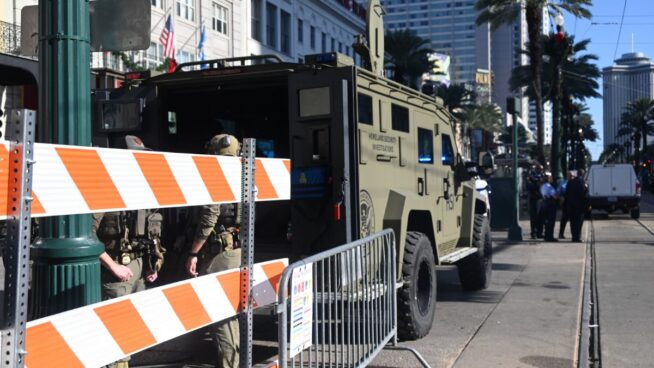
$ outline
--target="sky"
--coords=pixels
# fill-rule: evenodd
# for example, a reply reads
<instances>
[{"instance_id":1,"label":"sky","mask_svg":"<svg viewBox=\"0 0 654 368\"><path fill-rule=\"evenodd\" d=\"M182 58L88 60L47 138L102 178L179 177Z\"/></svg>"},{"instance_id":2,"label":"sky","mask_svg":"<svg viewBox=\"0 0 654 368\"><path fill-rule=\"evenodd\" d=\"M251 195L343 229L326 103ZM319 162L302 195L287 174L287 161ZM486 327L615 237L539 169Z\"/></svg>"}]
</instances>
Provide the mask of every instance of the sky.
<instances>
[{"instance_id":1,"label":"sky","mask_svg":"<svg viewBox=\"0 0 654 368\"><path fill-rule=\"evenodd\" d=\"M566 31L574 35L577 42L589 38L591 42L588 47L588 53L594 54L599 57L597 64L600 69L612 65L614 60L625 53L632 52L632 34L633 36L633 51L642 52L648 57L654 59L654 12L654 0L593 0L591 11L593 15L592 19L578 19L566 13L564 26ZM589 108L589 112L593 117L596 128L603 137L603 116L602 97L585 101ZM588 142L587 146L591 152L594 160L597 160L603 149L603 144L601 140L597 142ZM602 93L602 81L600 80L600 93ZM624 8L624 19L621 23Z\"/></svg>"}]
</instances>

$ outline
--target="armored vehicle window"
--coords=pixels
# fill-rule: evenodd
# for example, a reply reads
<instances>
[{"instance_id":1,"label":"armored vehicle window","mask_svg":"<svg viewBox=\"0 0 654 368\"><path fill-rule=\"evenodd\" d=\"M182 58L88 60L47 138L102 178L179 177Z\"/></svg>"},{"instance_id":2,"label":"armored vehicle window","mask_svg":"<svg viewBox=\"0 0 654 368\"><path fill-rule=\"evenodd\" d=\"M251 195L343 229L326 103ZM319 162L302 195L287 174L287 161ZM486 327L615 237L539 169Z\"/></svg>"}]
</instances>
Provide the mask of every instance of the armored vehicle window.
<instances>
[{"instance_id":1,"label":"armored vehicle window","mask_svg":"<svg viewBox=\"0 0 654 368\"><path fill-rule=\"evenodd\" d=\"M433 143L433 133L431 130L420 128L418 128L418 159L419 163L427 163L434 164Z\"/></svg>"},{"instance_id":2,"label":"armored vehicle window","mask_svg":"<svg viewBox=\"0 0 654 368\"><path fill-rule=\"evenodd\" d=\"M450 136L446 134L442 134L442 148L441 161L443 165L453 166L454 161L454 151Z\"/></svg>"},{"instance_id":3,"label":"armored vehicle window","mask_svg":"<svg viewBox=\"0 0 654 368\"><path fill-rule=\"evenodd\" d=\"M318 88L304 89L299 91L299 113L300 117L307 117L329 115L330 113L330 94L329 87L322 87Z\"/></svg>"},{"instance_id":4,"label":"armored vehicle window","mask_svg":"<svg viewBox=\"0 0 654 368\"><path fill-rule=\"evenodd\" d=\"M358 93L358 122L364 124L373 125L373 101L372 97L361 93Z\"/></svg>"},{"instance_id":5,"label":"armored vehicle window","mask_svg":"<svg viewBox=\"0 0 654 368\"><path fill-rule=\"evenodd\" d=\"M392 104L392 129L395 130L409 133L409 112L407 108L398 105Z\"/></svg>"}]
</instances>

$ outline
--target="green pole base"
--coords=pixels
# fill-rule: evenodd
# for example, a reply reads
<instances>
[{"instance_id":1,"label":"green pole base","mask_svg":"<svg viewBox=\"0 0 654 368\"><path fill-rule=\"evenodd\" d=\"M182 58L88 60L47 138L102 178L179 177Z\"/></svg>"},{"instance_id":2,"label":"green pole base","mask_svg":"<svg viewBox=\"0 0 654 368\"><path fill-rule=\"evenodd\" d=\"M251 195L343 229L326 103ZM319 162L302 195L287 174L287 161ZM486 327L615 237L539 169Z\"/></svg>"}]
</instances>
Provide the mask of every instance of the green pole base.
<instances>
[{"instance_id":1,"label":"green pole base","mask_svg":"<svg viewBox=\"0 0 654 368\"><path fill-rule=\"evenodd\" d=\"M508 230L508 240L513 241L521 241L523 240L522 233L522 228L517 223L512 225L511 225Z\"/></svg>"},{"instance_id":2,"label":"green pole base","mask_svg":"<svg viewBox=\"0 0 654 368\"><path fill-rule=\"evenodd\" d=\"M103 253L105 248L96 238L88 237L81 237L79 238L51 238L38 241L31 249L31 255L34 261L30 295L29 312L30 318L39 318L101 301L101 287L99 255Z\"/></svg>"}]
</instances>

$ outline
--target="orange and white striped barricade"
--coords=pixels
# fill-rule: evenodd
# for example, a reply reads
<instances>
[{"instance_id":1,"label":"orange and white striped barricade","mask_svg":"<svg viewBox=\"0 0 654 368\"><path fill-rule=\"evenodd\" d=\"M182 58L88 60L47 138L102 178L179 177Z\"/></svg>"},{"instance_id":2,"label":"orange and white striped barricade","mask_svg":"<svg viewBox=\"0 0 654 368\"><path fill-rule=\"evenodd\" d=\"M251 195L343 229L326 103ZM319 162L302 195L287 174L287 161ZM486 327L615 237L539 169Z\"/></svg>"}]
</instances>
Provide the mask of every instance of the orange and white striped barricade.
<instances>
[{"instance_id":1,"label":"orange and white striped barricade","mask_svg":"<svg viewBox=\"0 0 654 368\"><path fill-rule=\"evenodd\" d=\"M71 146L36 143L34 147L33 198L32 211L33 217L55 216L113 211L241 202L241 159L237 157L218 156ZM255 180L257 188L257 201L290 200L290 161L285 159L258 158L256 162ZM3 143L0 148L0 201L6 201L9 154L8 143ZM6 202L0 204L0 219L7 218Z\"/></svg>"},{"instance_id":2,"label":"orange and white striped barricade","mask_svg":"<svg viewBox=\"0 0 654 368\"><path fill-rule=\"evenodd\" d=\"M5 324L2 328L2 357L4 366L22 366L25 353L25 332L27 304L27 275L29 256L30 217L55 216L113 211L242 202L241 242L243 250L242 268L227 274L237 273L229 293L231 299L237 293L244 312L235 307L232 315L240 312L248 332L242 336L241 359L251 365L251 330L253 305L262 304L261 295L256 296L251 292L259 288L252 282L264 279L253 266L254 228L254 201L290 200L290 161L281 159L254 159L255 139L244 139L242 158L234 157L110 149L34 143L35 113L28 110L12 111L7 128L8 141L0 143L0 220L7 220L9 257L5 281L10 287L5 290ZM170 307L158 307L153 304L166 300L164 290L180 290L193 291L204 281L187 281L188 285L177 289L164 288L154 290L146 295L155 295L151 301L146 301L145 294L86 307L30 323L27 341L32 366L45 366L49 359L57 358L49 348L39 345L45 335L55 339L48 343L63 348L62 342L71 341L84 327L67 318L76 313L87 313L87 324L110 321L103 331L115 338L114 332L121 336L114 341L112 358L98 354L104 364L162 341L169 333L146 324L148 317L135 312L136 305L170 311ZM188 331L216 321L220 313L208 308L202 315L191 315L191 325L178 321ZM118 313L131 313L129 321L149 328L134 330L135 336L112 315ZM70 361L85 364L96 355L81 350L78 345L68 347L76 358ZM197 297L196 305L209 308L208 302L217 296ZM59 330L66 324L78 326L81 330ZM69 366L50 364L46 366Z\"/></svg>"},{"instance_id":3,"label":"orange and white striped barricade","mask_svg":"<svg viewBox=\"0 0 654 368\"><path fill-rule=\"evenodd\" d=\"M235 316L244 309L240 299L240 269L233 269L186 280L72 310L29 322L26 331L26 368L76 367L99 367L200 328ZM254 306L264 306L276 302L280 278L289 261L285 259L255 264L253 268L253 283L252 294Z\"/></svg>"}]
</instances>

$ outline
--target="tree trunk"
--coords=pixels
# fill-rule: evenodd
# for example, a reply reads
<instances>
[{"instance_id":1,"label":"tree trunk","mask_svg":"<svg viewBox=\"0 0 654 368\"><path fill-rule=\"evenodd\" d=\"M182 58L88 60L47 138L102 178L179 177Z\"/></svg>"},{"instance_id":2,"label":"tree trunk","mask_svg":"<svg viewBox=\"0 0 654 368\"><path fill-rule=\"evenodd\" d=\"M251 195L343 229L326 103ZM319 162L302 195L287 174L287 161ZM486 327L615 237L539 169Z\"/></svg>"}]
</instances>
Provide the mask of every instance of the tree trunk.
<instances>
[{"instance_id":1,"label":"tree trunk","mask_svg":"<svg viewBox=\"0 0 654 368\"><path fill-rule=\"evenodd\" d=\"M645 122L642 127L641 129L642 141L642 154L643 152L642 158L643 162L646 160L647 156L647 122Z\"/></svg>"},{"instance_id":2,"label":"tree trunk","mask_svg":"<svg viewBox=\"0 0 654 368\"><path fill-rule=\"evenodd\" d=\"M544 112L542 90L542 55L543 51L540 39L542 32L542 6L534 5L528 5L532 2L527 2L526 11L526 18L528 29L530 65L533 82L536 111L537 133L537 156L538 160L541 164L545 164L544 145Z\"/></svg>"},{"instance_id":3,"label":"tree trunk","mask_svg":"<svg viewBox=\"0 0 654 368\"><path fill-rule=\"evenodd\" d=\"M634 163L636 167L641 164L640 163L640 133L637 133L635 137L634 138Z\"/></svg>"}]
</instances>

